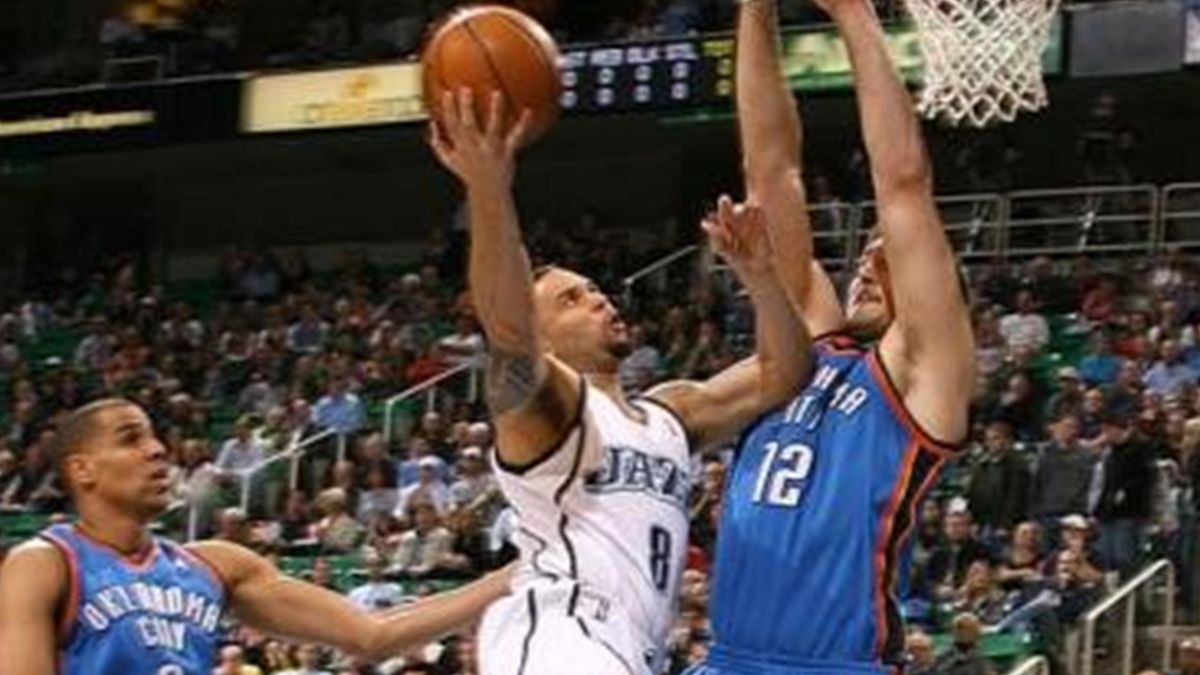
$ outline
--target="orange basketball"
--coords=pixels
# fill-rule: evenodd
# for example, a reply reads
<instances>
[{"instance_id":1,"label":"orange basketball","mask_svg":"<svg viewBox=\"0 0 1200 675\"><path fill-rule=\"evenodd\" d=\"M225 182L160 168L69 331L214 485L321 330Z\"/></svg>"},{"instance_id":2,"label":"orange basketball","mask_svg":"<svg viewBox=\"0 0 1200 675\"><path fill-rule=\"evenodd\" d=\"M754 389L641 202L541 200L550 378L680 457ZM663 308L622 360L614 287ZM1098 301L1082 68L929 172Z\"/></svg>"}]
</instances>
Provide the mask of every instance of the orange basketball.
<instances>
[{"instance_id":1,"label":"orange basketball","mask_svg":"<svg viewBox=\"0 0 1200 675\"><path fill-rule=\"evenodd\" d=\"M532 115L529 142L545 133L558 116L561 87L557 66L559 50L550 34L535 20L516 10L494 5L481 5L454 12L433 34L422 53L424 93L427 108L435 120L440 116L442 95L447 89L453 92L465 87L473 91L477 120L485 124L492 92L499 91L505 97L506 128L512 124L522 109L529 109Z\"/></svg>"}]
</instances>

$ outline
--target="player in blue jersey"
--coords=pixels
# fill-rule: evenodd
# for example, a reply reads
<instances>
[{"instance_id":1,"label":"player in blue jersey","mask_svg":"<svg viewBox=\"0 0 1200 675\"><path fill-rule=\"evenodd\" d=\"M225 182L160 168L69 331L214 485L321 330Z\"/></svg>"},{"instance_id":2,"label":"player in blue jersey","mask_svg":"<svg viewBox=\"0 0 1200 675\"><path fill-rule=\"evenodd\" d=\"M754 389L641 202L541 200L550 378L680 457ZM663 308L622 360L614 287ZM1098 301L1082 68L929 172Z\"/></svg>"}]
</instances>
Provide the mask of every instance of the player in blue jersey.
<instances>
[{"instance_id":1,"label":"player in blue jersey","mask_svg":"<svg viewBox=\"0 0 1200 675\"><path fill-rule=\"evenodd\" d=\"M128 401L113 399L96 401L72 413L57 433L55 458L60 475L71 492L80 519L73 525L55 525L13 551L0 570L0 675L193 675L211 673L219 638L218 621L227 607L245 623L267 632L306 642L321 642L370 659L380 659L427 642L473 619L492 601L507 593L509 571L495 573L468 587L384 614L366 615L338 594L283 575L265 559L237 545L213 541L182 545L150 536L148 524L168 506L168 457L143 410Z\"/></svg>"},{"instance_id":2,"label":"player in blue jersey","mask_svg":"<svg viewBox=\"0 0 1200 675\"><path fill-rule=\"evenodd\" d=\"M954 259L932 197L931 169L909 96L890 62L879 22L868 0L816 0L836 23L851 57L880 220L861 256L843 309L825 272L815 263L801 176L799 118L780 66L776 0L741 0L738 34L737 95L749 201L765 210L779 259L776 265L794 305L816 338L814 375L808 386L787 406L766 417L742 437L727 484L719 530L711 610L715 638L708 661L694 670L697 675L794 675L802 673L883 673L902 666L904 635L896 598L903 589L908 543L922 497L968 433L968 404L974 379L971 324Z\"/></svg>"}]
</instances>

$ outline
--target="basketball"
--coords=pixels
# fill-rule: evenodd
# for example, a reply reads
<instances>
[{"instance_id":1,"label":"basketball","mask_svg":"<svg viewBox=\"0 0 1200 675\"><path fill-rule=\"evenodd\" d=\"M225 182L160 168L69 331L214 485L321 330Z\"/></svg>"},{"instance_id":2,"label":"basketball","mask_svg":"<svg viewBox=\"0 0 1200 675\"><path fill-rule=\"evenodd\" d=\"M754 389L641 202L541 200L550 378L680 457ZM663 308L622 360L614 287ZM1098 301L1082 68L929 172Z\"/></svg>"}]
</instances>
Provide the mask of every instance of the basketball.
<instances>
[{"instance_id":1,"label":"basketball","mask_svg":"<svg viewBox=\"0 0 1200 675\"><path fill-rule=\"evenodd\" d=\"M439 118L443 92L468 88L473 91L476 115L481 124L485 123L492 92L501 91L505 100L505 129L510 128L523 108L531 111L528 143L546 133L558 116L561 85L558 72L558 49L552 37L538 22L523 13L506 7L487 5L468 8L453 14L435 31L425 47L422 58L425 103L434 120Z\"/></svg>"}]
</instances>

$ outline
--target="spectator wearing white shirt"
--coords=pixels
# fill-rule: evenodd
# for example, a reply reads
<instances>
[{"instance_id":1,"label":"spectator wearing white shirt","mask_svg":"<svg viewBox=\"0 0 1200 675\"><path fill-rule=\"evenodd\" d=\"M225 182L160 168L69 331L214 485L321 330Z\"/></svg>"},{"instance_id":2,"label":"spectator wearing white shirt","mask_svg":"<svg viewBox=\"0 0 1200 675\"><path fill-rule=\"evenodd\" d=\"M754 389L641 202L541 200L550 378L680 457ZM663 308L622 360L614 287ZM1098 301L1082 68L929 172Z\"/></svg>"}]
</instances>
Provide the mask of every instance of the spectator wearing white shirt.
<instances>
[{"instance_id":1,"label":"spectator wearing white shirt","mask_svg":"<svg viewBox=\"0 0 1200 675\"><path fill-rule=\"evenodd\" d=\"M1025 348L1039 351L1048 344L1050 337L1049 327L1045 318L1034 310L1036 306L1032 290L1022 289L1016 294L1016 303L1017 311L1004 316L1000 322L1000 332L1010 350Z\"/></svg>"},{"instance_id":2,"label":"spectator wearing white shirt","mask_svg":"<svg viewBox=\"0 0 1200 675\"><path fill-rule=\"evenodd\" d=\"M470 505L477 499L489 491L495 483L492 476L488 473L482 450L474 445L463 449L460 454L460 459L457 466L457 479L450 487L450 500L453 507L458 508Z\"/></svg>"},{"instance_id":3,"label":"spectator wearing white shirt","mask_svg":"<svg viewBox=\"0 0 1200 675\"><path fill-rule=\"evenodd\" d=\"M262 443L254 438L252 424L248 417L243 416L236 421L234 428L234 436L224 443L217 459L217 468L227 474L245 474L263 461L266 456L265 448Z\"/></svg>"},{"instance_id":4,"label":"spectator wearing white shirt","mask_svg":"<svg viewBox=\"0 0 1200 675\"><path fill-rule=\"evenodd\" d=\"M395 583L389 582L385 579L386 560L376 551L372 548L364 557L364 564L367 574L367 582L351 590L348 597L352 603L367 611L381 611L402 605L408 601L401 586Z\"/></svg>"},{"instance_id":5,"label":"spectator wearing white shirt","mask_svg":"<svg viewBox=\"0 0 1200 675\"><path fill-rule=\"evenodd\" d=\"M438 512L430 502L422 500L413 501L411 512L414 527L400 536L397 549L394 555L394 569L408 576L420 578L428 576L439 570L446 558L453 553L454 536L450 531L441 525Z\"/></svg>"},{"instance_id":6,"label":"spectator wearing white shirt","mask_svg":"<svg viewBox=\"0 0 1200 675\"><path fill-rule=\"evenodd\" d=\"M410 510L418 501L428 502L439 516L447 512L451 500L450 489L439 477L438 471L443 465L439 459L429 456L418 459L418 479L416 483L406 487L401 490L394 514L396 518L403 521L408 519L411 515Z\"/></svg>"},{"instance_id":7,"label":"spectator wearing white shirt","mask_svg":"<svg viewBox=\"0 0 1200 675\"><path fill-rule=\"evenodd\" d=\"M456 319L456 329L453 334L445 336L439 341L439 345L446 356L446 361L453 367L469 364L475 367L481 367L485 351L485 342L474 317L466 312L461 312Z\"/></svg>"}]
</instances>

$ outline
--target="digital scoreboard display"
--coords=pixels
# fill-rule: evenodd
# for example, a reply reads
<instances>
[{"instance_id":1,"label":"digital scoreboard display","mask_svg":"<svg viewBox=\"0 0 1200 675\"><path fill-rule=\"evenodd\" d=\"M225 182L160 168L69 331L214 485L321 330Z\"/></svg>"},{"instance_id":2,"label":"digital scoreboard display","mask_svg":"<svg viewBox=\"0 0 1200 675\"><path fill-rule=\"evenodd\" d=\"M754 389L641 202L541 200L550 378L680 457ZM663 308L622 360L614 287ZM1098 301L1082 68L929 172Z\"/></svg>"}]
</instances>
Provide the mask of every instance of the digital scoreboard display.
<instances>
[{"instance_id":1,"label":"digital scoreboard display","mask_svg":"<svg viewBox=\"0 0 1200 675\"><path fill-rule=\"evenodd\" d=\"M562 106L566 113L600 113L614 111L658 110L728 102L733 94L734 43L731 37L668 40L615 45L567 47L562 55L560 70L563 85Z\"/></svg>"}]
</instances>

